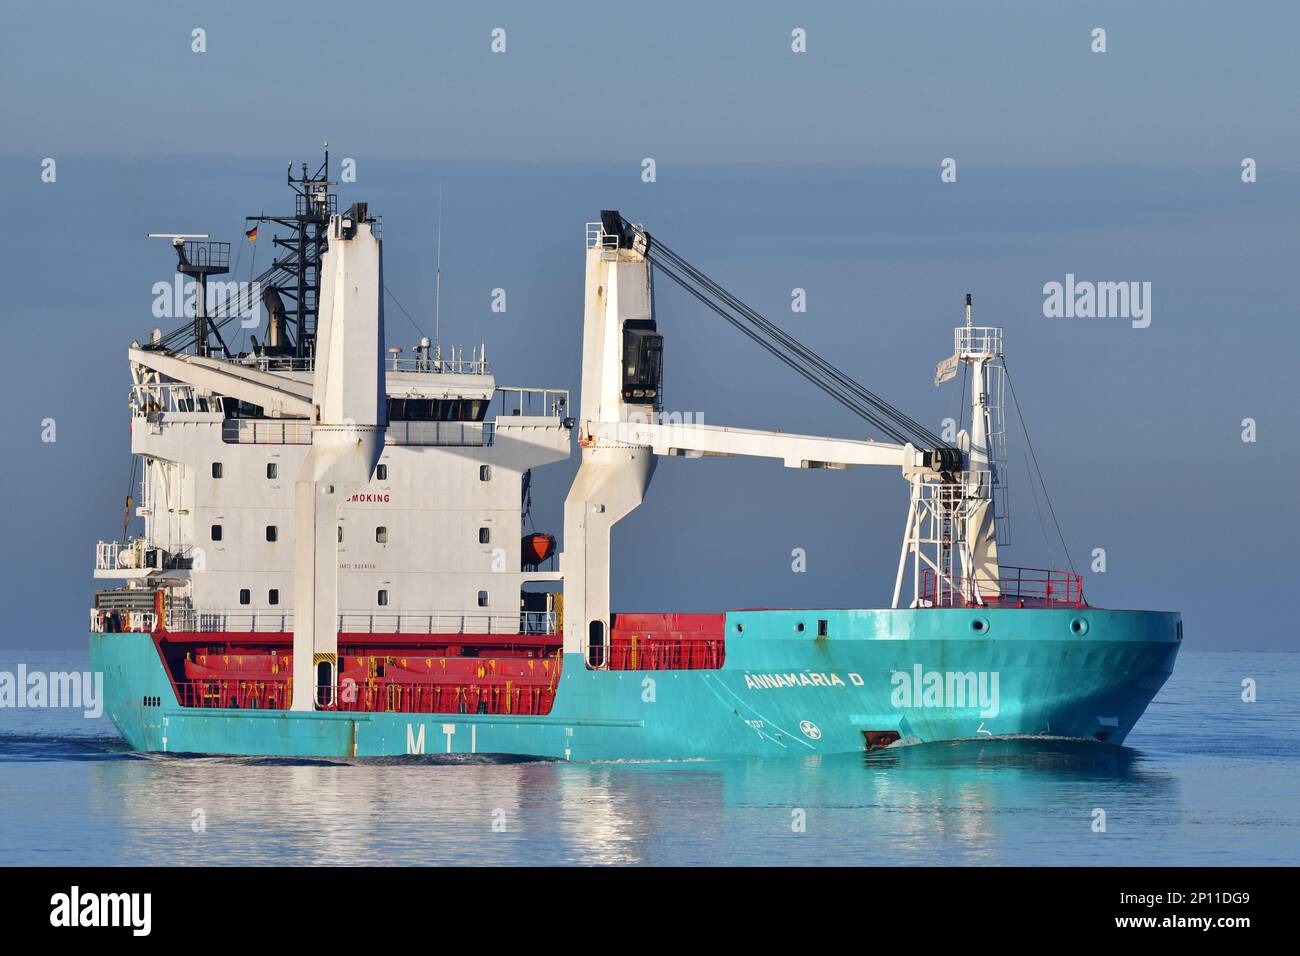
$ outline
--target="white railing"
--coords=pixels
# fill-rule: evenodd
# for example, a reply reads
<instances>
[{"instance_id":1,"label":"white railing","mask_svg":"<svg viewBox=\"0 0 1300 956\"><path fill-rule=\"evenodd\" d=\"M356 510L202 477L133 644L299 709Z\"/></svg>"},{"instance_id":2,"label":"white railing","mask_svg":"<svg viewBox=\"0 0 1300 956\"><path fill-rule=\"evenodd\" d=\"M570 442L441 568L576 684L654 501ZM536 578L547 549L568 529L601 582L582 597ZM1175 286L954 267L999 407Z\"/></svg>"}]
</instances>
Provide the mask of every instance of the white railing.
<instances>
[{"instance_id":1,"label":"white railing","mask_svg":"<svg viewBox=\"0 0 1300 956\"><path fill-rule=\"evenodd\" d=\"M283 633L293 631L293 612L226 610L205 611L188 608L172 608L167 611L165 623L169 631L191 633L220 632L262 632Z\"/></svg>"},{"instance_id":2,"label":"white railing","mask_svg":"<svg viewBox=\"0 0 1300 956\"><path fill-rule=\"evenodd\" d=\"M430 612L408 613L346 612L340 615L339 629L341 633L417 633L440 634L556 634L556 618L554 612L537 611L493 614L477 612Z\"/></svg>"},{"instance_id":3,"label":"white railing","mask_svg":"<svg viewBox=\"0 0 1300 956\"><path fill-rule=\"evenodd\" d=\"M157 629L157 617L155 612L150 610L112 610L94 608L90 609L90 631L98 633L142 632L151 633Z\"/></svg>"},{"instance_id":4,"label":"white railing","mask_svg":"<svg viewBox=\"0 0 1300 956\"><path fill-rule=\"evenodd\" d=\"M617 236L611 235L605 232L601 221L592 221L585 224L585 240L586 248L590 249L598 246L602 248L617 248Z\"/></svg>"},{"instance_id":5,"label":"white railing","mask_svg":"<svg viewBox=\"0 0 1300 956\"><path fill-rule=\"evenodd\" d=\"M467 446L476 447L493 445L494 427L492 423L476 422L393 421L389 423L385 436L385 445L434 446Z\"/></svg>"},{"instance_id":6,"label":"white railing","mask_svg":"<svg viewBox=\"0 0 1300 956\"><path fill-rule=\"evenodd\" d=\"M101 540L96 545L96 570L114 570L118 569L119 541L106 542Z\"/></svg>"},{"instance_id":7,"label":"white railing","mask_svg":"<svg viewBox=\"0 0 1300 956\"><path fill-rule=\"evenodd\" d=\"M527 416L552 417L564 417L569 404L569 390L563 389L508 387L502 386L497 388L497 396L494 400L493 407L498 410L498 417Z\"/></svg>"},{"instance_id":8,"label":"white railing","mask_svg":"<svg viewBox=\"0 0 1300 956\"><path fill-rule=\"evenodd\" d=\"M151 383L134 385L131 390L130 406L137 417L158 413L201 412L221 413L223 409L221 399L206 390L201 390L190 384L176 382L172 383Z\"/></svg>"},{"instance_id":9,"label":"white railing","mask_svg":"<svg viewBox=\"0 0 1300 956\"><path fill-rule=\"evenodd\" d=\"M494 424L481 422L392 421L385 434L385 445L437 446L491 446L494 435ZM312 441L310 422L299 420L226 419L222 426L222 438L224 442L237 444L310 445Z\"/></svg>"},{"instance_id":10,"label":"white railing","mask_svg":"<svg viewBox=\"0 0 1300 956\"><path fill-rule=\"evenodd\" d=\"M490 366L486 359L480 356L477 349L472 350L471 358L466 359L463 354L463 349L451 349L447 356L434 355L422 348L416 348L412 357L402 357L400 353L389 352L387 371L410 371L414 372L483 375L490 374Z\"/></svg>"},{"instance_id":11,"label":"white railing","mask_svg":"<svg viewBox=\"0 0 1300 956\"><path fill-rule=\"evenodd\" d=\"M486 359L473 355L467 360L463 355L463 349L451 348L445 357L433 355L419 349L410 357L404 357L390 352L386 362L386 371L409 371L413 372L486 375L490 373L490 365ZM264 371L314 371L314 357L269 356L256 356L242 364Z\"/></svg>"},{"instance_id":12,"label":"white railing","mask_svg":"<svg viewBox=\"0 0 1300 956\"><path fill-rule=\"evenodd\" d=\"M133 538L125 542L100 540L96 546L96 570L116 571L121 570L140 570L154 567L161 552L143 538Z\"/></svg>"},{"instance_id":13,"label":"white railing","mask_svg":"<svg viewBox=\"0 0 1300 956\"><path fill-rule=\"evenodd\" d=\"M1001 327L959 326L954 328L954 343L955 353L960 356L999 356L1003 354L1003 331Z\"/></svg>"},{"instance_id":14,"label":"white railing","mask_svg":"<svg viewBox=\"0 0 1300 956\"><path fill-rule=\"evenodd\" d=\"M222 440L227 443L248 444L297 445L308 445L312 444L311 424L303 420L227 419L222 424Z\"/></svg>"},{"instance_id":15,"label":"white railing","mask_svg":"<svg viewBox=\"0 0 1300 956\"><path fill-rule=\"evenodd\" d=\"M608 261L617 260L619 236L605 232L602 222L597 221L586 223L586 249L600 248L602 259Z\"/></svg>"},{"instance_id":16,"label":"white railing","mask_svg":"<svg viewBox=\"0 0 1300 956\"><path fill-rule=\"evenodd\" d=\"M458 612L395 612L345 611L339 615L339 633L452 634L557 634L557 620L554 611L536 611L508 613ZM257 632L289 633L294 629L294 616L292 612L184 609L169 609L166 619L167 630L186 633Z\"/></svg>"}]
</instances>

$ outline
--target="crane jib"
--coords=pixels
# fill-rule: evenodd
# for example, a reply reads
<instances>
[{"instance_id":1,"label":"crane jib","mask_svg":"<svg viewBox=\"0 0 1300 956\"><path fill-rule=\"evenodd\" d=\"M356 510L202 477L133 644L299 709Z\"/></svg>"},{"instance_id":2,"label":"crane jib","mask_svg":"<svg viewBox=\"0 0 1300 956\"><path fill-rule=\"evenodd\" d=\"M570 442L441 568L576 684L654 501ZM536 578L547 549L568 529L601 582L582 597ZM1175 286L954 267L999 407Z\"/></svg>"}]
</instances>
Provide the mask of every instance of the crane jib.
<instances>
[{"instance_id":1,"label":"crane jib","mask_svg":"<svg viewBox=\"0 0 1300 956\"><path fill-rule=\"evenodd\" d=\"M961 453L924 426L852 378L740 300L664 244L616 212L603 211L602 226L609 235L617 236L619 248L632 248L639 236L644 247L643 254L655 268L779 360L860 417L874 425L894 441L911 444L934 454L936 463L942 471L960 471Z\"/></svg>"}]
</instances>

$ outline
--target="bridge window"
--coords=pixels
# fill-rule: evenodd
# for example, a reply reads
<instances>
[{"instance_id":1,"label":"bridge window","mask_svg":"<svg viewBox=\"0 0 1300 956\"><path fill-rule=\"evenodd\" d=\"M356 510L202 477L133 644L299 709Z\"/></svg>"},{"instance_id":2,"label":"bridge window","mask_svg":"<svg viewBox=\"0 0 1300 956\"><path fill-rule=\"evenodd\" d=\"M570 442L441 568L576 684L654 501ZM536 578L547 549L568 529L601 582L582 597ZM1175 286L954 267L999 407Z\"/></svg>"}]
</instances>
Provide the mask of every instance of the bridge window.
<instances>
[{"instance_id":1,"label":"bridge window","mask_svg":"<svg viewBox=\"0 0 1300 956\"><path fill-rule=\"evenodd\" d=\"M388 532L387 528L383 526L376 527L376 542L386 544L388 541Z\"/></svg>"},{"instance_id":2,"label":"bridge window","mask_svg":"<svg viewBox=\"0 0 1300 956\"><path fill-rule=\"evenodd\" d=\"M268 594L268 605L279 605L279 589L269 589Z\"/></svg>"},{"instance_id":3,"label":"bridge window","mask_svg":"<svg viewBox=\"0 0 1300 956\"><path fill-rule=\"evenodd\" d=\"M461 421L478 422L484 420L490 403L485 399L471 398L429 399L425 398L388 398L388 421Z\"/></svg>"},{"instance_id":4,"label":"bridge window","mask_svg":"<svg viewBox=\"0 0 1300 956\"><path fill-rule=\"evenodd\" d=\"M385 464L378 464L376 470L376 479L381 481L388 480L388 466Z\"/></svg>"},{"instance_id":5,"label":"bridge window","mask_svg":"<svg viewBox=\"0 0 1300 956\"><path fill-rule=\"evenodd\" d=\"M478 539L480 544L486 544L490 543L490 529L486 527L480 527L478 533Z\"/></svg>"},{"instance_id":6,"label":"bridge window","mask_svg":"<svg viewBox=\"0 0 1300 956\"><path fill-rule=\"evenodd\" d=\"M211 462L211 475L213 479L219 479L223 477L223 466L221 462Z\"/></svg>"},{"instance_id":7,"label":"bridge window","mask_svg":"<svg viewBox=\"0 0 1300 956\"><path fill-rule=\"evenodd\" d=\"M389 592L385 589L381 589L377 591L377 604L380 606L387 606L389 602Z\"/></svg>"},{"instance_id":8,"label":"bridge window","mask_svg":"<svg viewBox=\"0 0 1300 956\"><path fill-rule=\"evenodd\" d=\"M487 590L479 590L477 597L477 603L479 607L485 607L489 606L489 595Z\"/></svg>"},{"instance_id":9,"label":"bridge window","mask_svg":"<svg viewBox=\"0 0 1300 956\"><path fill-rule=\"evenodd\" d=\"M266 469L266 476L268 480L275 480L278 476L278 464L273 462L267 464Z\"/></svg>"},{"instance_id":10,"label":"bridge window","mask_svg":"<svg viewBox=\"0 0 1300 956\"><path fill-rule=\"evenodd\" d=\"M276 542L278 539L278 531L277 526L266 526L265 532L267 542Z\"/></svg>"},{"instance_id":11,"label":"bridge window","mask_svg":"<svg viewBox=\"0 0 1300 956\"><path fill-rule=\"evenodd\" d=\"M215 524L211 526L211 541L218 542L223 539L223 527L219 524Z\"/></svg>"},{"instance_id":12,"label":"bridge window","mask_svg":"<svg viewBox=\"0 0 1300 956\"><path fill-rule=\"evenodd\" d=\"M239 591L239 603L242 605L249 605L251 602L251 590L246 588Z\"/></svg>"}]
</instances>

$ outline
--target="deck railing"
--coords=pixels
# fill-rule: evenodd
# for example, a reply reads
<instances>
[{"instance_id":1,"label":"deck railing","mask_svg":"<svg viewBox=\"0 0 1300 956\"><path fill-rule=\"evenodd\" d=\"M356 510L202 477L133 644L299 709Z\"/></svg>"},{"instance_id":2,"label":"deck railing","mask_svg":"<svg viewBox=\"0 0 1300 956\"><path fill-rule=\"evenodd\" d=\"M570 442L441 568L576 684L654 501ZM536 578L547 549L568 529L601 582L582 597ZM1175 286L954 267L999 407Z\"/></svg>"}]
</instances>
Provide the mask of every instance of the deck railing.
<instances>
[{"instance_id":1,"label":"deck railing","mask_svg":"<svg viewBox=\"0 0 1300 956\"><path fill-rule=\"evenodd\" d=\"M963 577L953 577L951 590L945 584L943 602L938 601L938 578L931 568L922 573L921 606L937 607L976 607L981 606L1027 608L1076 608L1085 607L1081 575L1071 571L1003 566L997 583Z\"/></svg>"},{"instance_id":2,"label":"deck railing","mask_svg":"<svg viewBox=\"0 0 1300 956\"><path fill-rule=\"evenodd\" d=\"M90 613L90 631L97 633L121 633L125 632L152 633L157 629L157 617L154 611L135 609L111 609L91 608Z\"/></svg>"},{"instance_id":3,"label":"deck railing","mask_svg":"<svg viewBox=\"0 0 1300 956\"><path fill-rule=\"evenodd\" d=\"M385 445L419 446L484 447L493 445L495 430L492 422L393 421L389 423L385 436ZM303 420L227 419L222 424L222 440L231 444L306 445L312 444L311 425Z\"/></svg>"},{"instance_id":4,"label":"deck railing","mask_svg":"<svg viewBox=\"0 0 1300 956\"><path fill-rule=\"evenodd\" d=\"M335 685L317 685L316 693L317 709L351 712L393 712L398 713L511 715L528 716L549 714L553 706L558 680L558 671L536 682L509 681L489 678L415 685L396 685L381 681L359 682L346 678ZM210 679L177 681L179 706L190 708L213 708L251 710L282 710L291 707L293 680L287 674L279 679Z\"/></svg>"},{"instance_id":5,"label":"deck railing","mask_svg":"<svg viewBox=\"0 0 1300 956\"><path fill-rule=\"evenodd\" d=\"M535 388L498 386L491 407L499 417L527 416L548 417L565 417L569 403L569 391L565 389Z\"/></svg>"},{"instance_id":6,"label":"deck railing","mask_svg":"<svg viewBox=\"0 0 1300 956\"><path fill-rule=\"evenodd\" d=\"M520 634L553 635L557 633L557 619L554 611L485 613L450 611L398 612L344 611L339 616L339 633L442 634ZM291 633L295 627L293 611L279 612L265 610L172 608L166 612L165 626L168 631L183 633ZM133 613L131 620L116 630L153 631L157 621L151 616L146 619ZM114 622L105 622L108 612L95 608L92 612L92 629L102 632Z\"/></svg>"}]
</instances>

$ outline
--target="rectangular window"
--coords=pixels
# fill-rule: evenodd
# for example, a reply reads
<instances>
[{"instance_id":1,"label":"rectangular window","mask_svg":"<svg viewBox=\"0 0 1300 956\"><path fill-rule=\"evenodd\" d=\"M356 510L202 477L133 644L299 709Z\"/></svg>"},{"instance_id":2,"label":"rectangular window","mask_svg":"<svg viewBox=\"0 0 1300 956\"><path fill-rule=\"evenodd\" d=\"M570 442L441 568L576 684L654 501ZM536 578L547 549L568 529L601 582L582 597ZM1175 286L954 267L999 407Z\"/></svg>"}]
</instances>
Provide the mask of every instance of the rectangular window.
<instances>
[{"instance_id":1,"label":"rectangular window","mask_svg":"<svg viewBox=\"0 0 1300 956\"><path fill-rule=\"evenodd\" d=\"M221 462L212 462L211 467L211 476L215 479L219 479L223 477L223 467Z\"/></svg>"},{"instance_id":2,"label":"rectangular window","mask_svg":"<svg viewBox=\"0 0 1300 956\"><path fill-rule=\"evenodd\" d=\"M381 481L388 480L388 466L385 464L378 464L376 470L376 479Z\"/></svg>"},{"instance_id":3,"label":"rectangular window","mask_svg":"<svg viewBox=\"0 0 1300 956\"><path fill-rule=\"evenodd\" d=\"M269 542L274 542L278 540L278 530L276 526L266 526L265 532L266 534L266 540Z\"/></svg>"},{"instance_id":4,"label":"rectangular window","mask_svg":"<svg viewBox=\"0 0 1300 956\"><path fill-rule=\"evenodd\" d=\"M239 593L239 603L242 605L249 605L251 602L251 593L250 589L241 589Z\"/></svg>"},{"instance_id":5,"label":"rectangular window","mask_svg":"<svg viewBox=\"0 0 1300 956\"><path fill-rule=\"evenodd\" d=\"M343 528L340 524L337 528L337 542L342 544L343 540Z\"/></svg>"},{"instance_id":6,"label":"rectangular window","mask_svg":"<svg viewBox=\"0 0 1300 956\"><path fill-rule=\"evenodd\" d=\"M222 540L223 532L223 527L219 524L215 524L211 526L211 540L215 542Z\"/></svg>"},{"instance_id":7,"label":"rectangular window","mask_svg":"<svg viewBox=\"0 0 1300 956\"><path fill-rule=\"evenodd\" d=\"M478 532L479 544L486 544L490 543L490 529L486 527L480 527Z\"/></svg>"},{"instance_id":8,"label":"rectangular window","mask_svg":"<svg viewBox=\"0 0 1300 956\"><path fill-rule=\"evenodd\" d=\"M824 619L818 619L817 633L818 637L824 637L828 636L828 621Z\"/></svg>"},{"instance_id":9,"label":"rectangular window","mask_svg":"<svg viewBox=\"0 0 1300 956\"><path fill-rule=\"evenodd\" d=\"M268 605L279 605L279 589L270 589L268 592Z\"/></svg>"},{"instance_id":10,"label":"rectangular window","mask_svg":"<svg viewBox=\"0 0 1300 956\"><path fill-rule=\"evenodd\" d=\"M481 465L479 469L479 480L485 482L491 480L491 467L488 465Z\"/></svg>"},{"instance_id":11,"label":"rectangular window","mask_svg":"<svg viewBox=\"0 0 1300 956\"><path fill-rule=\"evenodd\" d=\"M489 603L489 596L487 590L479 590L477 597L477 602L479 607L487 607Z\"/></svg>"},{"instance_id":12,"label":"rectangular window","mask_svg":"<svg viewBox=\"0 0 1300 956\"><path fill-rule=\"evenodd\" d=\"M389 592L385 589L380 589L377 593L377 602L379 606L387 606L389 602Z\"/></svg>"},{"instance_id":13,"label":"rectangular window","mask_svg":"<svg viewBox=\"0 0 1300 956\"><path fill-rule=\"evenodd\" d=\"M387 543L388 539L388 533L386 527L381 526L376 528L376 541L379 543Z\"/></svg>"},{"instance_id":14,"label":"rectangular window","mask_svg":"<svg viewBox=\"0 0 1300 956\"><path fill-rule=\"evenodd\" d=\"M278 464L274 462L269 462L266 467L266 475L267 479L272 480L276 479L278 476Z\"/></svg>"}]
</instances>

